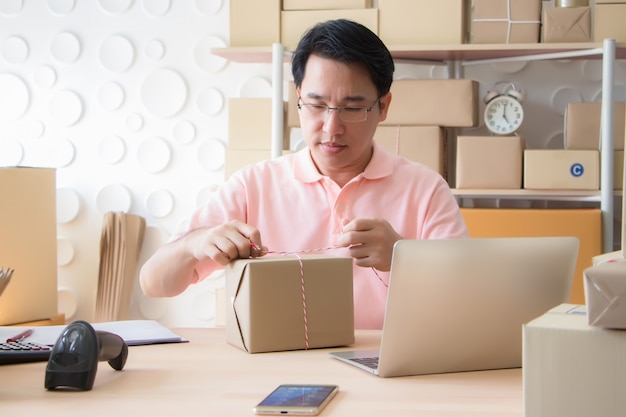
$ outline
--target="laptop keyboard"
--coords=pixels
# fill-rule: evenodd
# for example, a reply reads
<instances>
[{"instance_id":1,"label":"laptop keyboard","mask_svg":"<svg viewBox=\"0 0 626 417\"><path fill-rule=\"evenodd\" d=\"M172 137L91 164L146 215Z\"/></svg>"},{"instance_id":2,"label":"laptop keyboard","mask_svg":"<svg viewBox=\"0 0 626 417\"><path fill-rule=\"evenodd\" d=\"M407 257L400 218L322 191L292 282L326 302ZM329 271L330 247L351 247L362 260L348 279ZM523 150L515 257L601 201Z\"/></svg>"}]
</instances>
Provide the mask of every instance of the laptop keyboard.
<instances>
[{"instance_id":1,"label":"laptop keyboard","mask_svg":"<svg viewBox=\"0 0 626 417\"><path fill-rule=\"evenodd\" d=\"M353 358L352 360L356 362L372 369L377 369L378 367L379 357L365 357L361 358Z\"/></svg>"}]
</instances>

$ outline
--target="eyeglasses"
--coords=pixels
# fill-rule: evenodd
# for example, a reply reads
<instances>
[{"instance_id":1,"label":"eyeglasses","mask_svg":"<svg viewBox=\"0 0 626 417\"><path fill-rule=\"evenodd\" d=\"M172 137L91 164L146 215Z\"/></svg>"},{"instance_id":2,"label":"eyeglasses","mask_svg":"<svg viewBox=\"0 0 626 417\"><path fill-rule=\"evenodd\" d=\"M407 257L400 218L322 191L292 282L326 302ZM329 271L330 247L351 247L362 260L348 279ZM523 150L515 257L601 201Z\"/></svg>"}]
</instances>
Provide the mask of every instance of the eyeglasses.
<instances>
[{"instance_id":1,"label":"eyeglasses","mask_svg":"<svg viewBox=\"0 0 626 417\"><path fill-rule=\"evenodd\" d=\"M297 106L299 110L305 108L310 116L318 118L325 118L329 115L331 110L333 110L337 112L340 119L345 122L352 123L367 121L368 114L380 100L381 96L380 95L370 107L360 106L345 106L331 107L323 104L309 103L302 103L302 99L300 96Z\"/></svg>"}]
</instances>

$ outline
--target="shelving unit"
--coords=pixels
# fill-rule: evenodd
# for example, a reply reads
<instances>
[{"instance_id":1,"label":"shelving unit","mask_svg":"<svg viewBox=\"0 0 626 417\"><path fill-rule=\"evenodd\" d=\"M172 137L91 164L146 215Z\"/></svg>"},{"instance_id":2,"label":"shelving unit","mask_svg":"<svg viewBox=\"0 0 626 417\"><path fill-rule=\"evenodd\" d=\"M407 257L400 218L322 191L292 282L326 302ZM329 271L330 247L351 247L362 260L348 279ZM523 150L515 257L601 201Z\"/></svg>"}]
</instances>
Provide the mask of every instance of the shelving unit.
<instances>
[{"instance_id":1,"label":"shelving unit","mask_svg":"<svg viewBox=\"0 0 626 417\"><path fill-rule=\"evenodd\" d=\"M512 199L593 202L599 202L602 213L603 253L613 252L613 206L615 193L613 189L613 110L614 60L619 59L626 59L626 44L617 45L613 39L608 39L600 43L579 43L487 44L436 45L397 45L389 47L392 57L398 61L409 61L416 64L443 64L448 66L450 78L462 78L465 65L483 65L503 62L566 59L603 59L601 135L601 147L612 152L602 152L601 171L600 191L487 190L452 190L458 199L471 198ZM273 157L278 156L282 149L283 101L283 64L290 61L290 53L279 44L275 44L271 47L227 48L214 48L211 53L235 62L244 63L271 63L274 90L273 95L274 104L273 121Z\"/></svg>"}]
</instances>

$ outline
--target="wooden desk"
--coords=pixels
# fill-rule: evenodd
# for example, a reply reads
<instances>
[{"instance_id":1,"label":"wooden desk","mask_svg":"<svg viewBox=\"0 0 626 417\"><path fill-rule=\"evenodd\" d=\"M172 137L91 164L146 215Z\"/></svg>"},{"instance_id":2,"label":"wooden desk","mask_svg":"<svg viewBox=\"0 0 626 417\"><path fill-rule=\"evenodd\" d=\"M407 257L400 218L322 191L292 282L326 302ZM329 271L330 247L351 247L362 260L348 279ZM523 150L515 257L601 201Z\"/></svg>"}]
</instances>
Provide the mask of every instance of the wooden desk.
<instances>
[{"instance_id":1,"label":"wooden desk","mask_svg":"<svg viewBox=\"0 0 626 417\"><path fill-rule=\"evenodd\" d=\"M226 343L224 328L209 329L175 329L176 333L189 339L190 343L130 347L126 368L120 372L115 371L105 362L100 362L93 390L84 392L48 391L44 389L45 362L0 366L0 409L3 415L38 415L47 417L96 416L118 417L129 416L166 416L170 417L217 416L252 416L252 407L280 383L332 383L340 385L340 391L323 412L322 416L475 416L522 416L522 378L521 369L459 373L385 379L371 375L329 357L328 351L336 349L249 354ZM357 331L356 346L360 348L378 347L380 333L376 331Z\"/></svg>"}]
</instances>

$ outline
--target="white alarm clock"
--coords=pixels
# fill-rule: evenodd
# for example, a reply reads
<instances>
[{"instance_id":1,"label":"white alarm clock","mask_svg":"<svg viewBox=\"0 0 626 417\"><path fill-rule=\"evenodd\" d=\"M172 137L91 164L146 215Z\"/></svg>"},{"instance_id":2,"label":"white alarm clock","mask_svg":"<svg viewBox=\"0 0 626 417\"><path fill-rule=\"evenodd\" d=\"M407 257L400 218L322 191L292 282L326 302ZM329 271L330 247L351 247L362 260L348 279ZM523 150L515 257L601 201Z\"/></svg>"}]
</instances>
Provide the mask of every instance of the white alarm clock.
<instances>
[{"instance_id":1,"label":"white alarm clock","mask_svg":"<svg viewBox=\"0 0 626 417\"><path fill-rule=\"evenodd\" d=\"M484 123L491 133L497 135L509 135L514 133L518 130L522 123L524 118L524 110L522 104L525 95L511 83L507 83L507 87L503 91L493 90L487 92L484 99L485 104L484 115Z\"/></svg>"}]
</instances>

